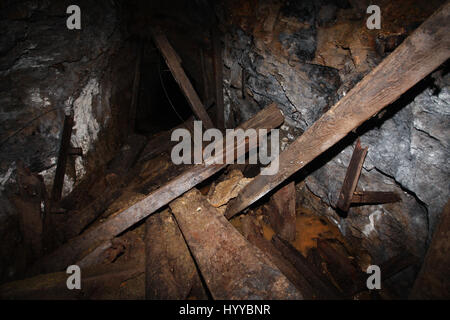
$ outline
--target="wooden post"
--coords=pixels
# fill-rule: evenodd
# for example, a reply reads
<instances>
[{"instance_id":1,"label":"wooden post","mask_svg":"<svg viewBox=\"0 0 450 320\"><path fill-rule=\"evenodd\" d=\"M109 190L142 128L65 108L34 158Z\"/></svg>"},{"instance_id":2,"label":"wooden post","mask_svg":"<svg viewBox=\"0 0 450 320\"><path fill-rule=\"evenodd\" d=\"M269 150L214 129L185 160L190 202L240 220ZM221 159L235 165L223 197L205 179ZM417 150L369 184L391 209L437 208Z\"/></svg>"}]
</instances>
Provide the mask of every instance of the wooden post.
<instances>
[{"instance_id":1,"label":"wooden post","mask_svg":"<svg viewBox=\"0 0 450 320\"><path fill-rule=\"evenodd\" d=\"M66 169L67 157L69 153L72 130L74 123L73 114L64 116L65 117L59 153L52 191L52 201L57 202L61 200L62 191L63 187L65 173Z\"/></svg>"},{"instance_id":2,"label":"wooden post","mask_svg":"<svg viewBox=\"0 0 450 320\"><path fill-rule=\"evenodd\" d=\"M361 172L368 148L363 148L362 149L359 138L356 143L354 151L348 167L338 200L337 204L337 208L345 212L349 210L354 192L355 192L356 188Z\"/></svg>"},{"instance_id":3,"label":"wooden post","mask_svg":"<svg viewBox=\"0 0 450 320\"><path fill-rule=\"evenodd\" d=\"M447 60L450 56L450 3L449 1L431 16L411 35L373 70L358 83L352 90L310 127L283 152L279 156L279 171L274 175L259 175L250 183L246 186L239 196L230 202L227 208L226 216L230 218L256 201L272 190L290 176L305 166L343 138L351 131L375 115L385 107L396 100L405 92Z\"/></svg>"},{"instance_id":4,"label":"wooden post","mask_svg":"<svg viewBox=\"0 0 450 320\"><path fill-rule=\"evenodd\" d=\"M214 299L238 300L257 299L303 299L302 295L280 271L275 265L271 263L259 249L250 244L198 190L193 189L185 195L171 203L170 207L179 225L185 239L195 259L203 277Z\"/></svg>"},{"instance_id":5,"label":"wooden post","mask_svg":"<svg viewBox=\"0 0 450 320\"><path fill-rule=\"evenodd\" d=\"M160 28L154 27L152 30L152 34L156 45L163 56L174 78L180 87L194 113L203 123L203 125L206 129L213 128L213 124L203 105L183 69L181 66L180 61L175 51Z\"/></svg>"}]
</instances>

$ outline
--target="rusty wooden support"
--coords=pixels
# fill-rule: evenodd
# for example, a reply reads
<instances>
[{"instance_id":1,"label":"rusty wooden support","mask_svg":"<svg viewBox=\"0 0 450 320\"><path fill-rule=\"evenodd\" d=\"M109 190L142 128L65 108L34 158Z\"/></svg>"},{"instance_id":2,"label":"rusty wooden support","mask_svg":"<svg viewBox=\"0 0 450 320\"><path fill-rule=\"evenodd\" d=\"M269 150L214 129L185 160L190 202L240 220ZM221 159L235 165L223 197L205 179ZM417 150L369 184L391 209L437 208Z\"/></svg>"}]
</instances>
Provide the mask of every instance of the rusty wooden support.
<instances>
[{"instance_id":1,"label":"rusty wooden support","mask_svg":"<svg viewBox=\"0 0 450 320\"><path fill-rule=\"evenodd\" d=\"M148 217L146 221L146 233L145 237L146 253L146 299L151 300L182 300L187 298L193 288L202 288L201 280L194 261L185 242L177 223L168 209ZM206 294L204 291L201 296L197 296L198 299L207 298Z\"/></svg>"},{"instance_id":2,"label":"rusty wooden support","mask_svg":"<svg viewBox=\"0 0 450 320\"><path fill-rule=\"evenodd\" d=\"M410 296L411 299L450 299L450 280L449 276L450 264L450 201L448 201L440 217L433 235L432 240L424 259L423 263L413 287Z\"/></svg>"},{"instance_id":3,"label":"rusty wooden support","mask_svg":"<svg viewBox=\"0 0 450 320\"><path fill-rule=\"evenodd\" d=\"M217 209L212 206L198 190L193 189L180 198L172 202L170 206L186 241L195 259L208 288L214 299L303 299L302 295L274 264L272 264L260 250L249 243L226 219Z\"/></svg>"},{"instance_id":4,"label":"rusty wooden support","mask_svg":"<svg viewBox=\"0 0 450 320\"><path fill-rule=\"evenodd\" d=\"M279 172L274 175L258 175L228 206L226 215L228 219L268 193L290 176L308 164L343 138L351 131L375 115L388 105L396 100L405 92L447 60L450 56L450 3L447 2L421 25L398 47L343 97L340 101L324 114L285 150L279 157Z\"/></svg>"},{"instance_id":5,"label":"rusty wooden support","mask_svg":"<svg viewBox=\"0 0 450 320\"><path fill-rule=\"evenodd\" d=\"M179 58L163 32L159 27L152 27L152 34L156 45L163 56L174 78L180 87L195 115L203 122L203 126L208 129L213 127L213 124L206 110L183 69L179 61Z\"/></svg>"},{"instance_id":6,"label":"rusty wooden support","mask_svg":"<svg viewBox=\"0 0 450 320\"><path fill-rule=\"evenodd\" d=\"M352 197L351 202L353 204L377 204L392 203L396 202L401 201L400 197L397 193L393 192L388 192L368 191L355 191Z\"/></svg>"},{"instance_id":7,"label":"rusty wooden support","mask_svg":"<svg viewBox=\"0 0 450 320\"><path fill-rule=\"evenodd\" d=\"M216 124L219 129L224 129L225 125L223 86L223 66L222 49L220 33L218 29L215 26L212 30L212 38L213 56L215 92L216 110Z\"/></svg>"},{"instance_id":8,"label":"rusty wooden support","mask_svg":"<svg viewBox=\"0 0 450 320\"><path fill-rule=\"evenodd\" d=\"M68 275L66 271L41 275L34 277L7 283L0 285L0 299L5 300L68 300L102 299L111 299L110 296L101 296L109 291L119 292L122 287L124 282L130 279L135 278L144 273L145 268L143 259L134 259L126 263L103 265L98 265L86 268L81 267L81 290L68 290L67 283ZM111 288L107 291L105 288Z\"/></svg>"},{"instance_id":9,"label":"rusty wooden support","mask_svg":"<svg viewBox=\"0 0 450 320\"><path fill-rule=\"evenodd\" d=\"M332 277L346 297L350 297L357 289L359 284L359 280L363 275L362 271L358 269L356 265L353 264L345 250L345 248L337 242L335 243L331 241L318 239L318 251L323 258L327 266L326 268Z\"/></svg>"},{"instance_id":10,"label":"rusty wooden support","mask_svg":"<svg viewBox=\"0 0 450 320\"><path fill-rule=\"evenodd\" d=\"M270 225L279 236L287 241L291 241L295 240L296 234L296 212L295 195L296 191L294 182L291 182L273 194L273 195L270 201L264 208L264 212L268 217Z\"/></svg>"},{"instance_id":11,"label":"rusty wooden support","mask_svg":"<svg viewBox=\"0 0 450 320\"><path fill-rule=\"evenodd\" d=\"M65 116L62 135L57 164L52 191L52 196L51 198L53 202L57 202L61 200L62 191L63 187L65 173L66 169L67 157L69 153L70 147L70 142L72 131L74 124L74 120L72 114Z\"/></svg>"},{"instance_id":12,"label":"rusty wooden support","mask_svg":"<svg viewBox=\"0 0 450 320\"><path fill-rule=\"evenodd\" d=\"M361 147L360 140L358 139L355 146L345 177L339 196L337 204L337 208L345 212L349 210L352 200L361 172L363 165L368 149L368 147L364 148Z\"/></svg>"},{"instance_id":13,"label":"rusty wooden support","mask_svg":"<svg viewBox=\"0 0 450 320\"><path fill-rule=\"evenodd\" d=\"M52 272L62 270L72 263L81 259L90 251L100 244L116 236L170 202L195 186L226 167L226 164L206 165L202 164L191 167L183 173L151 193L144 199L118 214L106 220L101 224L73 239L39 261L30 269L30 274L36 274L44 272ZM249 128L270 130L279 126L283 123L284 117L274 103L260 112L252 118L239 127L245 130ZM236 150L241 145L235 145ZM246 141L243 145L247 145Z\"/></svg>"},{"instance_id":14,"label":"rusty wooden support","mask_svg":"<svg viewBox=\"0 0 450 320\"><path fill-rule=\"evenodd\" d=\"M272 243L281 253L305 278L313 289L315 295L321 299L337 299L343 297L340 293L322 273L311 265L307 259L288 242L275 235L272 238Z\"/></svg>"}]
</instances>

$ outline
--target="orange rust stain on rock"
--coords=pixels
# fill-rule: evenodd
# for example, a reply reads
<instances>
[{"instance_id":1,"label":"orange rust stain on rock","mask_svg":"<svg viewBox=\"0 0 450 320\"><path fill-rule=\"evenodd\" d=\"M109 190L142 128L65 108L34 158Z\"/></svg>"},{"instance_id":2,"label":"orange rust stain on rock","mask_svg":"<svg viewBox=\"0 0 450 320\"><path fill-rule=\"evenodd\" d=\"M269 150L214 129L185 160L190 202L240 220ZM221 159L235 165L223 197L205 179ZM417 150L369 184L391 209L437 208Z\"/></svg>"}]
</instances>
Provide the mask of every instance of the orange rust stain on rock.
<instances>
[{"instance_id":1,"label":"orange rust stain on rock","mask_svg":"<svg viewBox=\"0 0 450 320\"><path fill-rule=\"evenodd\" d=\"M301 207L296 218L296 239L291 244L306 257L310 248L317 248L317 239L336 239L342 242L345 242L338 228L329 222L328 222L326 218L321 217Z\"/></svg>"}]
</instances>

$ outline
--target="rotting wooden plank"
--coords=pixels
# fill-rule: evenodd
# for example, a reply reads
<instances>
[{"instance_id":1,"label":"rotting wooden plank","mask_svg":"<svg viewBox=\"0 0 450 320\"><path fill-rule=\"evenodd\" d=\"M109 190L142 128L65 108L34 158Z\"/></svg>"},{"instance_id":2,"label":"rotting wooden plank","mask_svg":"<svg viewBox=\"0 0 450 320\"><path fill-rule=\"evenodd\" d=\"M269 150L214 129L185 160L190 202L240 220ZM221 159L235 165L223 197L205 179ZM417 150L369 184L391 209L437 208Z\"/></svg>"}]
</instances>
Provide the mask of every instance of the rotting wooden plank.
<instances>
[{"instance_id":1,"label":"rotting wooden plank","mask_svg":"<svg viewBox=\"0 0 450 320\"><path fill-rule=\"evenodd\" d=\"M182 90L195 115L203 122L203 126L208 129L213 128L213 124L205 108L184 71L180 63L176 53L172 46L170 44L167 38L159 27L152 27L152 34L156 45L163 56L174 78Z\"/></svg>"},{"instance_id":2,"label":"rotting wooden plank","mask_svg":"<svg viewBox=\"0 0 450 320\"><path fill-rule=\"evenodd\" d=\"M337 203L337 207L344 212L348 211L350 207L353 195L355 191L361 172L366 155L367 155L368 147L362 149L361 145L360 140L358 139L355 146L345 177L339 196Z\"/></svg>"},{"instance_id":3,"label":"rotting wooden plank","mask_svg":"<svg viewBox=\"0 0 450 320\"><path fill-rule=\"evenodd\" d=\"M222 48L219 30L215 26L212 31L213 62L214 68L215 90L216 112L216 124L219 129L224 129L225 127L224 103L223 88L223 67Z\"/></svg>"},{"instance_id":4,"label":"rotting wooden plank","mask_svg":"<svg viewBox=\"0 0 450 320\"><path fill-rule=\"evenodd\" d=\"M296 212L295 195L296 191L294 182L291 182L273 194L273 195L269 203L265 208L264 212L268 217L270 225L279 236L287 241L291 241L295 240L296 234Z\"/></svg>"},{"instance_id":5,"label":"rotting wooden plank","mask_svg":"<svg viewBox=\"0 0 450 320\"><path fill-rule=\"evenodd\" d=\"M71 114L65 116L62 135L57 164L52 191L52 201L57 202L61 200L61 197L63 188L64 178L66 170L67 157L69 152L71 136L74 123L73 115Z\"/></svg>"},{"instance_id":6,"label":"rotting wooden plank","mask_svg":"<svg viewBox=\"0 0 450 320\"><path fill-rule=\"evenodd\" d=\"M71 240L37 262L31 269L29 273L32 275L45 272L52 272L62 270L74 262L80 260L87 254L97 246L116 236L170 202L203 181L210 177L224 168L227 164L205 165L203 164L194 166L175 178L151 193L144 199L113 217L109 218L99 225L91 229ZM283 123L284 117L275 104L272 104L239 127L245 130L249 128L270 130L279 126ZM243 143L247 145L247 141ZM239 148L238 144L235 148Z\"/></svg>"},{"instance_id":7,"label":"rotting wooden plank","mask_svg":"<svg viewBox=\"0 0 450 320\"><path fill-rule=\"evenodd\" d=\"M227 208L226 216L230 218L265 195L293 174L305 166L343 138L351 131L376 114L388 105L396 100L405 92L447 60L450 56L450 3L449 1L431 16L412 34L374 69L367 75L336 104L298 138L283 152L279 156L279 172L274 175L259 175L243 190L240 196L230 202Z\"/></svg>"},{"instance_id":8,"label":"rotting wooden plank","mask_svg":"<svg viewBox=\"0 0 450 320\"><path fill-rule=\"evenodd\" d=\"M343 293L348 297L352 295L356 290L359 283L358 281L361 277L363 273L353 264L345 250L345 249L338 241L334 242L330 240L326 240L318 239L318 250L325 261L328 271Z\"/></svg>"},{"instance_id":9,"label":"rotting wooden plank","mask_svg":"<svg viewBox=\"0 0 450 320\"><path fill-rule=\"evenodd\" d=\"M328 299L332 300L341 298L342 296L339 292L323 274L321 274L319 270L315 269L303 255L299 252L289 243L276 235L272 236L272 243L281 253L305 278L313 289L317 297L321 299Z\"/></svg>"},{"instance_id":10,"label":"rotting wooden plank","mask_svg":"<svg viewBox=\"0 0 450 320\"><path fill-rule=\"evenodd\" d=\"M260 250L249 243L226 219L217 209L212 206L198 190L193 189L180 198L174 201L169 205L176 219L186 241L195 259L203 277L214 299L244 299L303 299L302 295L274 264L272 264Z\"/></svg>"},{"instance_id":11,"label":"rotting wooden plank","mask_svg":"<svg viewBox=\"0 0 450 320\"><path fill-rule=\"evenodd\" d=\"M448 201L442 213L433 235L431 243L426 254L420 271L417 277L413 288L410 295L410 299L450 299L450 280L449 276L450 264L450 201Z\"/></svg>"},{"instance_id":12,"label":"rotting wooden plank","mask_svg":"<svg viewBox=\"0 0 450 320\"><path fill-rule=\"evenodd\" d=\"M184 240L180 230L170 211L168 209L150 216L146 221L146 234L145 238L146 252L146 299L151 300L181 300L186 299L194 286L196 281L201 287L201 281L194 261ZM206 293L202 293L204 295L196 298L206 298Z\"/></svg>"},{"instance_id":13,"label":"rotting wooden plank","mask_svg":"<svg viewBox=\"0 0 450 320\"><path fill-rule=\"evenodd\" d=\"M394 192L389 192L367 191L355 191L352 197L351 202L353 204L377 204L392 203L397 202L401 200L400 196Z\"/></svg>"}]
</instances>

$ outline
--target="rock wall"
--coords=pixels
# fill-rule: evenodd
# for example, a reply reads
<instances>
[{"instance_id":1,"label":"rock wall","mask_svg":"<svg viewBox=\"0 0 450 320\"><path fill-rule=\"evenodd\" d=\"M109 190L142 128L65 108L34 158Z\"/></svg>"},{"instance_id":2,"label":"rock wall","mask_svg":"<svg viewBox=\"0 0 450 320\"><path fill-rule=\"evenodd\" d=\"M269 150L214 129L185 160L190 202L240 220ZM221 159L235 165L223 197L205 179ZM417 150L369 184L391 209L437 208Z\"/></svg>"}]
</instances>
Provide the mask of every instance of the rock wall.
<instances>
[{"instance_id":1,"label":"rock wall","mask_svg":"<svg viewBox=\"0 0 450 320\"><path fill-rule=\"evenodd\" d=\"M382 12L382 29L369 31L366 26L366 9L369 4L362 1L256 1L239 2L229 0L225 5L216 7L224 32L225 51L224 64L226 69L225 90L227 118L230 128L249 117L270 101L276 101L286 116L286 125L304 131L386 56L440 5L441 1L401 1L394 3L379 1ZM310 174L300 188L305 206L315 202L316 212L327 216L340 228L341 232L370 254L375 262L379 263L406 249L419 256L423 256L436 221L449 196L449 184L450 168L447 160L449 155L449 85L447 71L444 65L439 71L411 90L379 117L368 122L355 134L351 134L310 167ZM401 195L402 203L353 207L346 218L339 217L334 208L353 149L354 140L359 136L369 151L357 189L377 191L394 191ZM320 201L309 201L310 197Z\"/></svg>"},{"instance_id":2,"label":"rock wall","mask_svg":"<svg viewBox=\"0 0 450 320\"><path fill-rule=\"evenodd\" d=\"M71 139L73 147L81 147L85 156L69 160L66 173L63 193L67 195L80 180L97 166L108 161L119 146L127 129L128 106L130 105L136 53L132 43L126 41L126 30L120 1L88 1L82 0L75 2L81 9L81 30L69 30L66 26L66 20L71 15L66 13L67 7L73 3L69 1L33 1L3 1L0 5L0 27L2 31L0 42L0 134L0 226L1 242L8 244L8 248L1 248L0 259L9 259L15 244L21 242L14 231L17 227L17 218L5 195L5 190L15 191L7 186L14 186L17 161L21 161L34 172L42 174L49 190L51 190L56 164L65 112L72 111L76 122ZM0 279L6 274L14 271L0 270ZM13 263L0 263L1 267Z\"/></svg>"}]
</instances>

